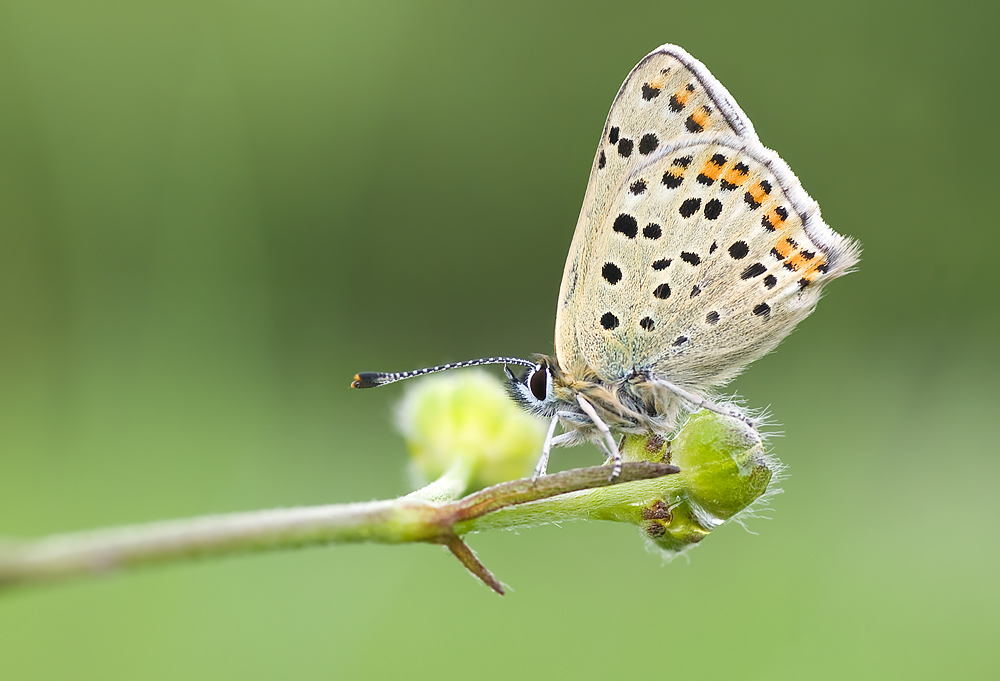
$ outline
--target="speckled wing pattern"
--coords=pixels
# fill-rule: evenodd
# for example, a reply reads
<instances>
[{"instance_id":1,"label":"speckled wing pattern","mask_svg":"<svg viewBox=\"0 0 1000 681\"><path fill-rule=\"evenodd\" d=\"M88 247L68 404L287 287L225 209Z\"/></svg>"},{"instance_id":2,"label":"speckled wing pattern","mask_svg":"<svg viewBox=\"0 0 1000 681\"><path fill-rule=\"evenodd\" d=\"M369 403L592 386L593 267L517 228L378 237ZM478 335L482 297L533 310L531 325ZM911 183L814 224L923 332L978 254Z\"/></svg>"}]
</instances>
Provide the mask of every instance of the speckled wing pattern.
<instances>
[{"instance_id":1,"label":"speckled wing pattern","mask_svg":"<svg viewBox=\"0 0 1000 681\"><path fill-rule=\"evenodd\" d=\"M625 179L598 230L591 237L596 258L582 268L577 293L587 302L573 322L581 356L603 381L616 381L637 370L693 390L725 383L747 364L775 347L816 305L822 285L856 262L854 246L823 223L816 204L804 192L793 174L779 157L751 140L718 134L679 139L659 150Z\"/></svg>"},{"instance_id":2,"label":"speckled wing pattern","mask_svg":"<svg viewBox=\"0 0 1000 681\"><path fill-rule=\"evenodd\" d=\"M562 369L573 375L612 383L640 371L698 392L729 380L747 364L773 348L816 305L823 284L841 274L857 261L857 247L822 223L818 207L802 189L795 175L777 155L761 146L751 124L727 91L695 60L678 47L666 45L647 56L626 79L609 114L564 273L556 325L556 355Z\"/></svg>"},{"instance_id":3,"label":"speckled wing pattern","mask_svg":"<svg viewBox=\"0 0 1000 681\"><path fill-rule=\"evenodd\" d=\"M575 321L582 312L578 308L585 302L577 295L581 266L586 267L594 257L593 237L608 212L608 205L628 175L661 146L681 136L720 132L756 139L752 124L728 92L703 65L677 45L663 45L644 57L625 79L610 109L591 171L590 179L564 270L556 319L556 356L563 369L577 376L586 375L588 367L578 348Z\"/></svg>"}]
</instances>

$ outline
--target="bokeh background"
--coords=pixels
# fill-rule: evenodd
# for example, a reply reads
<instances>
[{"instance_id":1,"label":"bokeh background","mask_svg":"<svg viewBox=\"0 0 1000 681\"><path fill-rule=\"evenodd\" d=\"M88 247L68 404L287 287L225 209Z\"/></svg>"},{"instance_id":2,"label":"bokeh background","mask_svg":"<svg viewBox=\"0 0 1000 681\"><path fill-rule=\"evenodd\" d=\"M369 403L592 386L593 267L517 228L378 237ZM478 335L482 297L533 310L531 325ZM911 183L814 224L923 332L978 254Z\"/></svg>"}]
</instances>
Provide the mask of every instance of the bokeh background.
<instances>
[{"instance_id":1,"label":"bokeh background","mask_svg":"<svg viewBox=\"0 0 1000 681\"><path fill-rule=\"evenodd\" d=\"M1000 550L997 225L998 4L987 2L573 2L454 2L1 0L0 5L0 535L26 536L205 513L391 497L408 491L405 450L390 421L401 387L356 393L346 387L355 370L398 370L469 357L550 351L559 278L607 108L633 63L662 42L679 43L707 64L747 111L765 144L781 151L836 230L858 237L866 249L859 271L832 285L814 317L734 384L753 406L770 406L785 435L773 447L791 470L770 519L721 528L684 560L664 565L628 526L584 524L475 536L471 544L513 592L498 599L436 547L332 547L158 568L111 578L21 590L0 596L0 677L7 679L242 679L628 677L779 679L997 677ZM597 463L594 449L558 450L556 467Z\"/></svg>"}]
</instances>

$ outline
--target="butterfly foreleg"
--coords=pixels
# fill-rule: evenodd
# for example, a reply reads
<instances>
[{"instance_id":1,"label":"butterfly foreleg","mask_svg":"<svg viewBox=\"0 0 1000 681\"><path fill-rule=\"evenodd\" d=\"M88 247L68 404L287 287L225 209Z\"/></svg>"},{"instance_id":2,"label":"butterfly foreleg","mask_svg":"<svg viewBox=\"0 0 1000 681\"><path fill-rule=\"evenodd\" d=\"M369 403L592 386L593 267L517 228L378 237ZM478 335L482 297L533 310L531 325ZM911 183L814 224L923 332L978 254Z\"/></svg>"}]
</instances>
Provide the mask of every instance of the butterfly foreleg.
<instances>
[{"instance_id":1,"label":"butterfly foreleg","mask_svg":"<svg viewBox=\"0 0 1000 681\"><path fill-rule=\"evenodd\" d=\"M541 455L537 463L533 473L532 480L536 480L537 478L545 475L547 470L547 466L551 449L553 445L554 436L554 432L559 419L558 415L552 417L543 443Z\"/></svg>"},{"instance_id":2,"label":"butterfly foreleg","mask_svg":"<svg viewBox=\"0 0 1000 681\"><path fill-rule=\"evenodd\" d=\"M613 481L620 475L622 467L622 459L621 454L610 430L606 423L601 419L594 408L586 398L577 393L576 398L581 408L591 420L603 437L603 441L599 441L603 448L613 460L613 469L611 474L609 480Z\"/></svg>"},{"instance_id":3,"label":"butterfly foreleg","mask_svg":"<svg viewBox=\"0 0 1000 681\"><path fill-rule=\"evenodd\" d=\"M755 427L754 421L736 410L724 407L688 391L666 380L657 378L650 381L656 384L662 386L693 405L723 415L739 420L753 428Z\"/></svg>"}]
</instances>

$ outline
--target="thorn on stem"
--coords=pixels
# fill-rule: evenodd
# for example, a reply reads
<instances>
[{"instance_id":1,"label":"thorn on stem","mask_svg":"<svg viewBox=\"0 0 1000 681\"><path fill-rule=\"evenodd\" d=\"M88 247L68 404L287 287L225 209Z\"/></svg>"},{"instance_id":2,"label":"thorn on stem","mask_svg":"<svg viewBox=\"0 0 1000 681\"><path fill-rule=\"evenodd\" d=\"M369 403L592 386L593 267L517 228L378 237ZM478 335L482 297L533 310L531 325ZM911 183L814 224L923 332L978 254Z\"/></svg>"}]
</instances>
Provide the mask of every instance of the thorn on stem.
<instances>
[{"instance_id":1,"label":"thorn on stem","mask_svg":"<svg viewBox=\"0 0 1000 681\"><path fill-rule=\"evenodd\" d=\"M505 595L501 584L495 577L478 559L470 547L460 538L453 534L444 538L442 542L469 571L499 595Z\"/></svg>"}]
</instances>

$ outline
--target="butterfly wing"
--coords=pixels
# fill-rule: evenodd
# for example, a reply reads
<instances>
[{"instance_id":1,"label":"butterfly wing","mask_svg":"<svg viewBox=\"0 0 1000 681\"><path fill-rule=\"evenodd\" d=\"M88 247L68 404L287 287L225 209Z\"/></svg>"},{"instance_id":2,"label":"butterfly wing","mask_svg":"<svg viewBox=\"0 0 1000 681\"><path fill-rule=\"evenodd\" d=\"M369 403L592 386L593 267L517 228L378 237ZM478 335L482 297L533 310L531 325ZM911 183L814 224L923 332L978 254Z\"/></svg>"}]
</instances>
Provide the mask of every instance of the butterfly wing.
<instances>
[{"instance_id":1,"label":"butterfly wing","mask_svg":"<svg viewBox=\"0 0 1000 681\"><path fill-rule=\"evenodd\" d=\"M824 284L840 275L857 261L858 245L834 232L821 220L819 209L785 163L755 140L724 134L682 137L660 148L622 180L595 232L585 235L592 247L581 258L576 269L575 295L586 302L564 318L564 329L579 352L580 361L603 382L621 380L637 370L697 392L726 382L752 361L774 348L814 307Z\"/></svg>"},{"instance_id":2,"label":"butterfly wing","mask_svg":"<svg viewBox=\"0 0 1000 681\"><path fill-rule=\"evenodd\" d=\"M727 133L753 140L757 139L751 123L728 92L701 63L677 46L665 45L647 55L631 72L621 87L611 107L593 164L589 183L563 275L556 321L556 354L561 367L578 376L587 369L578 345L575 326L585 300L579 296L580 266L593 260L594 236L608 213L608 207L625 180L636 168L646 163L658 149L682 136Z\"/></svg>"}]
</instances>

